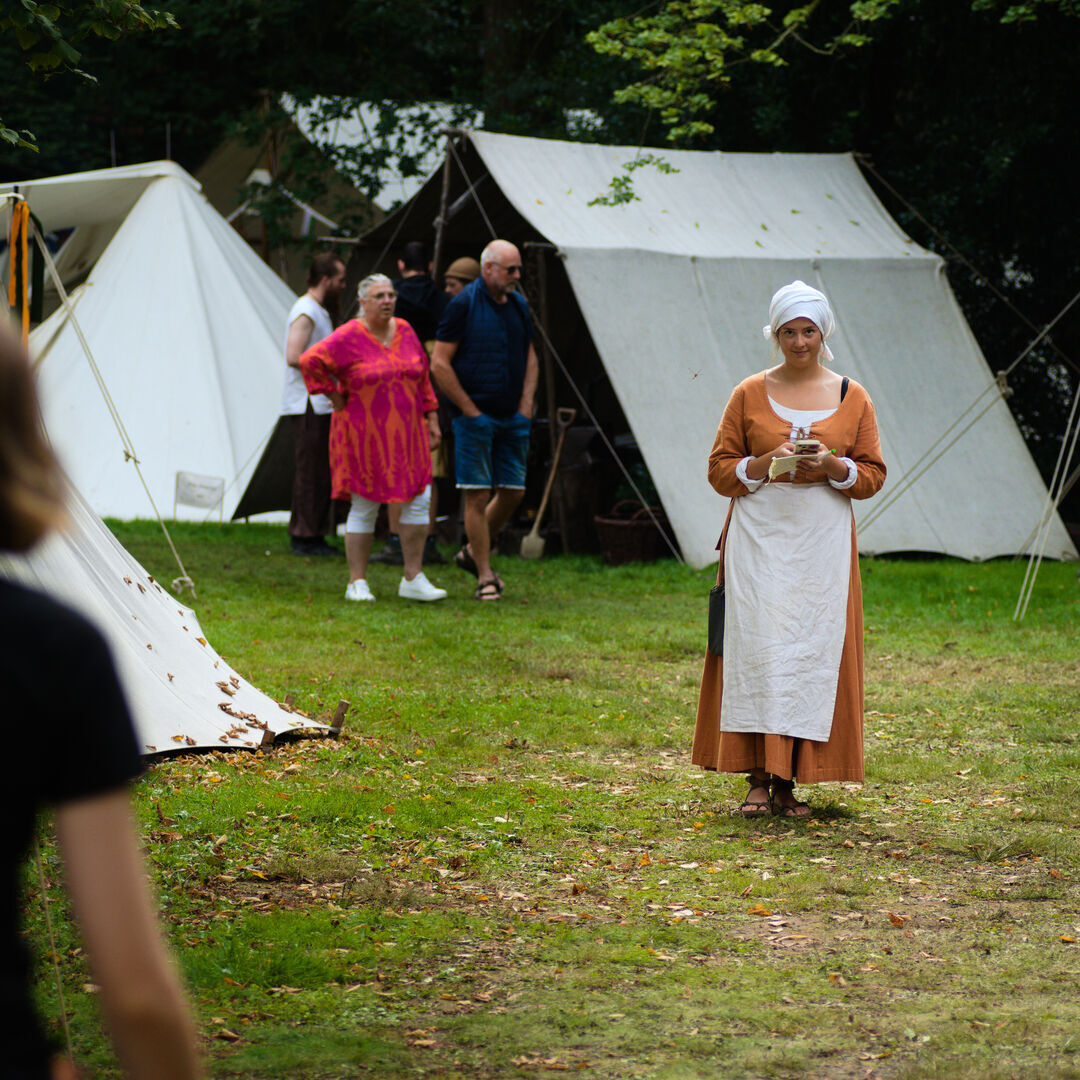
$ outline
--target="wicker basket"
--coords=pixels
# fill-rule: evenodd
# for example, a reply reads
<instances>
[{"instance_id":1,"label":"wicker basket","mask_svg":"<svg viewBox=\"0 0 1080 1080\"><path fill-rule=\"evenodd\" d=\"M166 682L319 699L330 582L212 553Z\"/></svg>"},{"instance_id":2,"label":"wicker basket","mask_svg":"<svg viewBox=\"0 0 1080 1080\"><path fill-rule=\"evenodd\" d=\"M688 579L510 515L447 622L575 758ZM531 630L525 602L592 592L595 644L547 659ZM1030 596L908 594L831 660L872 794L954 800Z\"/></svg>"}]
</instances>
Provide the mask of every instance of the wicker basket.
<instances>
[{"instance_id":1,"label":"wicker basket","mask_svg":"<svg viewBox=\"0 0 1080 1080\"><path fill-rule=\"evenodd\" d=\"M658 507L647 508L635 500L625 500L616 504L606 516L594 515L594 522L600 549L605 562L612 565L617 565L635 561L651 561L657 558L662 535L650 516L650 509L656 518L662 522L662 510Z\"/></svg>"}]
</instances>

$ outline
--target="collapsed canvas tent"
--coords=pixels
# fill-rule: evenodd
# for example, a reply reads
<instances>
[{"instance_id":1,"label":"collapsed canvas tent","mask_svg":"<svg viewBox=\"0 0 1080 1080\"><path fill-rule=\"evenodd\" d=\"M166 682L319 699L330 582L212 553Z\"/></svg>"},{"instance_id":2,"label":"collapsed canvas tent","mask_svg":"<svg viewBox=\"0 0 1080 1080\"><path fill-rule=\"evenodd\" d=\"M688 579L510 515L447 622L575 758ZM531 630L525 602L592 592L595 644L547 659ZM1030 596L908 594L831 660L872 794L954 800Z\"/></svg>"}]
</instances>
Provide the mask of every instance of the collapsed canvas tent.
<instances>
[{"instance_id":1,"label":"collapsed canvas tent","mask_svg":"<svg viewBox=\"0 0 1080 1080\"><path fill-rule=\"evenodd\" d=\"M204 636L194 611L175 600L119 543L78 494L73 492L69 502L71 528L48 538L27 556L0 556L0 575L40 589L84 613L107 637L134 717L141 753L150 754L201 748L234 749L260 747L282 733L302 728L326 729L326 725L315 723L273 701L242 678L217 654Z\"/></svg>"},{"instance_id":2,"label":"collapsed canvas tent","mask_svg":"<svg viewBox=\"0 0 1080 1080\"><path fill-rule=\"evenodd\" d=\"M126 450L134 449L156 507L171 516L178 472L220 483L225 491L219 507L197 509L179 505L177 517L230 517L279 414L284 324L294 295L205 200L192 176L170 161L1 185L0 192L19 188L47 234L74 229L55 257L57 271L72 297L79 325L115 408L109 407L71 319L50 286L45 300L53 312L31 335L30 349L39 366L39 384L46 427L74 484L98 514L126 519L154 514ZM115 410L131 442L126 448L114 421Z\"/></svg>"},{"instance_id":3,"label":"collapsed canvas tent","mask_svg":"<svg viewBox=\"0 0 1080 1080\"><path fill-rule=\"evenodd\" d=\"M642 167L632 172L636 199L617 205L589 205L638 153L633 148L559 142L471 131L451 145L448 188L438 171L409 203L365 236L354 273L387 268L396 243L440 230L440 266L460 254L476 254L495 235L518 243L526 257L526 290L547 333L547 366L558 356L596 415L608 384L643 456L686 560L697 567L710 563L728 504L706 483L706 461L727 396L737 382L771 363L761 330L774 289L798 277L822 289L832 300L840 327L831 342L838 369L864 383L875 402L890 479L875 500L856 507L860 548L867 553L923 551L980 559L1024 551L1042 516L1047 490L949 287L941 258L915 244L884 211L850 156L664 151L671 172ZM1046 554L1074 558L1077 552L1060 520L1053 518ZM550 385L559 405L579 403L567 381L557 374Z\"/></svg>"}]
</instances>

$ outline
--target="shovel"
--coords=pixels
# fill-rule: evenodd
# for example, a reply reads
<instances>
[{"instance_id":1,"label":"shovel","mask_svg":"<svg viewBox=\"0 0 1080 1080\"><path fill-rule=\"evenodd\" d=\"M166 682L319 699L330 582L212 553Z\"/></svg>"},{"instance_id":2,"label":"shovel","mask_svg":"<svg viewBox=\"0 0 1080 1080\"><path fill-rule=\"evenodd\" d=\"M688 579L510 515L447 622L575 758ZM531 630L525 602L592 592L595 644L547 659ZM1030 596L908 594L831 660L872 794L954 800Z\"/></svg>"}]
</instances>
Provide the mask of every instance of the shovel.
<instances>
[{"instance_id":1,"label":"shovel","mask_svg":"<svg viewBox=\"0 0 1080 1080\"><path fill-rule=\"evenodd\" d=\"M521 541L520 556L527 559L537 559L543 556L546 541L538 534L549 498L558 466L567 430L576 417L576 410L569 408L557 408L556 419L559 433L553 458L541 502L530 531Z\"/></svg>"}]
</instances>

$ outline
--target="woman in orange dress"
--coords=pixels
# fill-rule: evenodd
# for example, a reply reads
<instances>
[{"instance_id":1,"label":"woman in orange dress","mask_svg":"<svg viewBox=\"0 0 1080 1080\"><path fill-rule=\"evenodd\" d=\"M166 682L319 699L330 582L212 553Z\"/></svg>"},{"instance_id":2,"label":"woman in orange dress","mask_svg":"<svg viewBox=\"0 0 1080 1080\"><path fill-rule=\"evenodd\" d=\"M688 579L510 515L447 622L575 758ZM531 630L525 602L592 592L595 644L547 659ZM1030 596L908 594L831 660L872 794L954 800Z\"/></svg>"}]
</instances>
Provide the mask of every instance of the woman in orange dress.
<instances>
[{"instance_id":1,"label":"woman in orange dress","mask_svg":"<svg viewBox=\"0 0 1080 1080\"><path fill-rule=\"evenodd\" d=\"M393 317L396 295L390 279L378 273L365 278L359 285L360 314L300 355L300 368L310 394L326 394L334 404L329 443L333 498L352 501L346 525L345 546L349 572L346 600L375 601L365 578L379 504L388 503L390 530L400 536L405 570L397 591L400 597L422 601L442 600L448 594L430 583L421 567L428 522L432 469L431 450L439 445L438 403L429 379L427 354L409 323Z\"/></svg>"},{"instance_id":2,"label":"woman in orange dress","mask_svg":"<svg viewBox=\"0 0 1080 1080\"><path fill-rule=\"evenodd\" d=\"M851 500L868 498L881 489L885 476L873 405L864 388L822 366L833 357L826 343L834 328L834 315L824 294L798 280L775 293L765 334L782 355L782 362L739 383L728 401L709 460L709 482L731 502L721 538L718 580L725 592L723 657L707 652L702 679L692 760L706 769L747 773L750 789L740 809L744 815L808 816L811 808L794 797L794 783L863 780L863 657L861 585ZM796 455L795 439L817 440L817 446Z\"/></svg>"}]
</instances>

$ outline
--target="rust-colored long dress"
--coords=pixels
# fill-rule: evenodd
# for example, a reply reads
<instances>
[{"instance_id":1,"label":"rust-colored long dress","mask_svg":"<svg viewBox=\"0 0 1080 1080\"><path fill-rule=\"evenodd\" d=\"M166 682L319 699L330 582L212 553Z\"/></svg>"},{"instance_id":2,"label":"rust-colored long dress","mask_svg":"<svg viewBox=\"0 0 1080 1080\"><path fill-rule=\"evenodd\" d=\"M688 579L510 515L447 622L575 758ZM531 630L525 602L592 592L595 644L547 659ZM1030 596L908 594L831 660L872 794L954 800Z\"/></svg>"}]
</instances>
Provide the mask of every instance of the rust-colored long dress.
<instances>
[{"instance_id":1,"label":"rust-colored long dress","mask_svg":"<svg viewBox=\"0 0 1080 1080\"><path fill-rule=\"evenodd\" d=\"M863 643L861 586L853 515L846 623L831 731L826 743L786 735L722 731L723 658L706 652L691 761L707 769L738 773L760 768L781 778L807 783L826 781L862 781L864 774L863 749ZM720 494L733 499L721 538L718 583L723 580L725 548L734 500L749 494L748 488L736 475L736 467L745 457L762 455L789 439L792 427L770 407L764 371L744 380L735 388L727 405L709 459L709 482ZM810 435L857 464L855 484L842 492L853 499L866 499L880 490L886 475L872 402L862 386L852 379L837 411L813 425ZM773 483L825 483L825 470L777 478ZM739 618L729 605L728 620Z\"/></svg>"}]
</instances>

